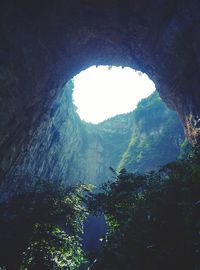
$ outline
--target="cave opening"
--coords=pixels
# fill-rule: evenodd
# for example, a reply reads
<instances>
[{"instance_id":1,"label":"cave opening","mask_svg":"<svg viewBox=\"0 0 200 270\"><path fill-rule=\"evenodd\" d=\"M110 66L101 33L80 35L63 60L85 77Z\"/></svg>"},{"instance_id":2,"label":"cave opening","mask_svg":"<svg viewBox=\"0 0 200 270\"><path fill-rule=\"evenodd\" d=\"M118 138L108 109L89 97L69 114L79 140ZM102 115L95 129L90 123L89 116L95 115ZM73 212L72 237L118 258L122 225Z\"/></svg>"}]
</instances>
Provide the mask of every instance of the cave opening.
<instances>
[{"instance_id":1,"label":"cave opening","mask_svg":"<svg viewBox=\"0 0 200 270\"><path fill-rule=\"evenodd\" d=\"M183 128L175 112L169 110L156 91L154 83L146 75L132 69L113 66L110 65L97 67L93 66L83 71L67 83L50 110L50 120L52 123L49 133L52 137L51 139L53 151L49 159L49 163L55 161L51 169L45 172L51 179L57 174L61 178L65 178L67 183L75 183L77 180L98 185L106 181L112 176L112 171L108 169L111 167L117 171L126 168L131 171L135 171L142 172L154 169L170 161L176 160L180 151L180 146L184 139L184 135ZM76 91L80 92L79 102L83 102L82 98L85 98L87 110L91 102L92 106L89 111L89 116L93 116L98 109L104 113L106 112L105 100L109 97L108 103L112 104L115 100L115 96L118 90L121 91L122 97L117 100L121 103L123 95L129 94L126 100L131 101L133 107L129 111L121 112L114 116L108 116L99 123L91 120L83 119L78 112L78 105L74 100ZM94 105L91 97L97 96L97 104ZM102 98L97 94L103 92L104 96ZM106 80L101 84L106 72ZM77 76L81 77L78 84ZM111 83L107 80L111 77ZM79 88L83 82L83 88ZM113 93L110 88L115 90ZM118 75L124 73L121 77ZM129 88L127 92L125 88Z\"/></svg>"},{"instance_id":2,"label":"cave opening","mask_svg":"<svg viewBox=\"0 0 200 270\"><path fill-rule=\"evenodd\" d=\"M31 269L53 269L62 268L79 269L82 252L74 240L79 234L81 228L77 227L77 235L67 234L76 224L82 226L82 215L84 211L79 203L80 196L71 196L63 200L59 193L57 198L52 196L48 188L41 193L41 184L35 193L36 180L26 175L38 175L43 179L63 179L68 186L82 180L92 181L96 184L108 179L109 165L120 170L125 167L131 171L137 170L144 172L178 157L181 147L186 145L182 126L176 114L168 110L162 100L171 108L178 112L190 140L194 144L200 145L200 97L199 93L200 47L199 23L200 19L200 1L140 0L84 0L18 1L1 1L0 86L1 84L0 143L1 159L0 163L1 187L0 196L4 198L24 192L23 200L11 200L10 204L0 205L0 269L28 269L24 263L31 264ZM200 158L194 162L177 162L169 171L161 171L161 181L146 194L146 186L139 185L139 193L133 193L129 185L113 196L120 201L111 200L108 196L108 207L113 206L109 214L116 210L116 222L110 222L113 234L104 242L107 247L107 258L111 259L106 266L101 264L93 265L91 269L184 269L189 270L199 269L199 238ZM134 113L127 113L126 120L122 115L115 117L113 122L107 121L98 125L98 130L78 117L71 101L71 82L63 89L63 85L76 74L90 66L102 64L127 66L141 70L151 76L162 99L156 93L141 102ZM39 258L44 259L44 267L36 267L33 258L34 251ZM33 183L32 196L27 192ZM63 231L63 223L67 224L66 235ZM151 175L145 173L143 178L148 180ZM65 212L65 205L68 201L69 211ZM74 220L68 212L77 214ZM71 254L75 254L75 259L71 261ZM20 181L23 174L25 179ZM19 179L14 175L20 175Z\"/></svg>"},{"instance_id":3,"label":"cave opening","mask_svg":"<svg viewBox=\"0 0 200 270\"><path fill-rule=\"evenodd\" d=\"M79 116L81 125L84 130L87 139L85 151L83 155L85 163L84 169L87 181L91 182L100 188L102 184L113 178L113 171L108 169L113 167L114 173L118 174L124 169L138 173L143 173L157 168L171 161L175 161L180 154L181 145L184 140L184 135L183 128L175 112L169 110L156 91L155 85L146 74L132 69L112 66L93 66L76 75L72 80L74 84L72 94L72 100ZM87 219L84 225L83 246L86 252L98 252L102 247L100 240L107 232L108 228L104 216L96 216L90 215ZM112 115L105 114L101 115L101 111L105 113L109 112L110 107L116 100L120 102L113 105L119 107L121 103L125 102L125 110L120 111L120 109ZM126 102L131 100L131 107ZM109 73L113 71L117 72L114 75ZM109 107L105 107L107 99ZM118 96L118 90L122 95ZM80 108L83 104L86 108ZM104 95L99 95L102 91ZM95 104L95 97L97 101ZM109 76L111 81L108 80Z\"/></svg>"},{"instance_id":4,"label":"cave opening","mask_svg":"<svg viewBox=\"0 0 200 270\"><path fill-rule=\"evenodd\" d=\"M128 67L104 66L91 66L74 77L73 101L77 109L77 112L82 120L95 124L97 124L117 115L128 113L134 110L141 99L150 95L155 89L155 85L146 74L132 69Z\"/></svg>"}]
</instances>

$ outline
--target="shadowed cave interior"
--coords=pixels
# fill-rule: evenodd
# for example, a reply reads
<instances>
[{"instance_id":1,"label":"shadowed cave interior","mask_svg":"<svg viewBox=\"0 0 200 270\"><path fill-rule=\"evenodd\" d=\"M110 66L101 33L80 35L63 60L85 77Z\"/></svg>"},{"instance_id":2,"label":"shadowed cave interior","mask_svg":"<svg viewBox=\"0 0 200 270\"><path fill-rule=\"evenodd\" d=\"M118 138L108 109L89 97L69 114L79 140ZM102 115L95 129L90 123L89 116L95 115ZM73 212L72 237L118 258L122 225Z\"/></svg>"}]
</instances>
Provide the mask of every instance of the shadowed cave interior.
<instances>
[{"instance_id":1,"label":"shadowed cave interior","mask_svg":"<svg viewBox=\"0 0 200 270\"><path fill-rule=\"evenodd\" d=\"M200 44L200 3L196 0L140 0L106 0L66 0L20 1L9 0L0 2L0 151L1 155L0 166L1 185L0 192L2 225L1 246L0 266L10 269L65 269L55 267L67 267L72 269L117 270L123 268L123 262L127 262L124 269L129 270L133 262L135 269L154 269L180 269L184 270L199 269L198 248L200 240L197 236L199 211L199 158L173 166L151 176L158 190L164 190L162 194L152 193L151 184L147 187L148 175L143 173L161 166L182 156L180 148L189 144L198 149L200 137L200 96L199 92ZM72 100L73 76L93 65L104 65L129 67L146 73L155 84L157 92L153 93L149 98L140 102L135 112L123 116L118 116L97 126L97 128L81 121L77 115ZM76 184L81 180L99 184L113 175L107 168L111 165L120 175L115 175L116 187L127 193L126 187L120 185L123 179L132 179L129 183L135 192L131 202L125 200L124 206L119 200L110 213L106 198L112 202L115 186L110 185L103 202L95 194L89 205L92 214L99 212L106 215L112 233L103 242L107 248L106 252L99 255L98 260L91 256L92 263L80 266L83 259L79 242L70 237L73 230L80 233L79 222L83 217L84 210L78 211L79 207L74 207L81 197L79 189L64 191L71 204L67 205L77 217L76 223L68 219L64 222L71 225L64 230L55 210L50 219L44 210L53 211L51 196L47 196L48 184L42 190L28 190L37 182L34 177L38 176L43 179L64 180L64 184ZM60 252L52 259L49 252L45 262L41 262L41 255L36 256L38 264L30 266L34 257L29 251L35 254L34 245L16 244L22 235L28 235L32 229L34 233L29 240L37 246L44 235L48 231L61 238L62 233L69 233L65 241L71 248L74 260L68 259L67 251L63 254L56 242L51 242L53 251L57 247ZM144 247L141 243L131 242L130 246L136 256L134 261L130 260L130 253L123 245L123 236L132 239L126 232L134 233L131 228L135 228L139 236L141 226L135 223L124 224L123 219L132 220L132 208L125 208L135 204L139 213L143 213L139 202L147 195L144 191L151 195L154 205L163 206L165 211L152 207L151 201L146 200L143 206L153 211L146 213L143 220L138 213L137 219L152 229L149 237ZM167 213L166 223L170 231L165 240L162 229L154 231L154 213ZM33 225L26 211L32 211L32 201L39 205L46 203L43 212L34 212ZM174 189L166 183L160 185L163 175L167 175L172 181ZM133 183L138 183L137 172L143 174L140 187L136 191ZM115 257L114 243L118 243L117 250L124 258ZM130 175L119 171L125 167L137 175ZM178 168L177 176L186 182L179 182L172 172ZM14 254L15 266L9 259L9 252ZM26 195L17 199L17 203L11 199L20 194ZM127 210L117 213L116 205ZM175 218L177 227L167 223ZM189 181L186 168L194 181ZM157 239L163 239L163 246L158 244ZM119 229L120 240L114 233ZM146 266L141 254L148 260ZM12 227L9 221L10 217L17 217L12 220ZM154 245L149 244L150 239L155 240ZM18 255L23 253L23 263ZM171 202L165 195L170 193ZM9 235L16 237L14 243ZM14 208L21 203L23 208ZM158 252L156 243L163 253ZM160 119L155 121L155 113ZM38 216L43 218L41 225ZM182 249L187 241L186 250ZM56 190L62 194L59 186ZM177 189L183 195L177 195ZM157 196L162 203L157 203ZM184 255L187 250L188 260ZM174 236L178 245L172 240ZM185 195L185 189L190 196ZM6 229L11 229L10 235ZM166 205L161 199L165 198ZM80 252L78 257L75 251ZM116 237L116 242L111 241Z\"/></svg>"},{"instance_id":2,"label":"shadowed cave interior","mask_svg":"<svg viewBox=\"0 0 200 270\"><path fill-rule=\"evenodd\" d=\"M155 1L126 1L122 3L116 0L107 2L101 1L59 1L59 3L53 1L40 3L36 1L27 3L23 0L18 6L14 1L2 2L1 15L1 30L2 34L1 51L1 109L1 142L0 149L2 154L1 165L1 175L6 177L23 160L26 153L30 151L31 143L34 139L35 134L43 132L50 135L40 137L41 148L37 158L41 159L41 153L52 152L51 147L45 150L45 146L51 135L47 133L48 125L47 120L51 105L63 88L66 82L82 70L92 65L98 65L102 64L128 66L146 73L153 80L160 95L167 105L177 111L185 127L186 132L192 143L197 143L198 139L199 111L198 75L199 65L198 59L199 41L198 24L199 18L198 11L199 5L198 1ZM52 145L49 140L48 145Z\"/></svg>"}]
</instances>

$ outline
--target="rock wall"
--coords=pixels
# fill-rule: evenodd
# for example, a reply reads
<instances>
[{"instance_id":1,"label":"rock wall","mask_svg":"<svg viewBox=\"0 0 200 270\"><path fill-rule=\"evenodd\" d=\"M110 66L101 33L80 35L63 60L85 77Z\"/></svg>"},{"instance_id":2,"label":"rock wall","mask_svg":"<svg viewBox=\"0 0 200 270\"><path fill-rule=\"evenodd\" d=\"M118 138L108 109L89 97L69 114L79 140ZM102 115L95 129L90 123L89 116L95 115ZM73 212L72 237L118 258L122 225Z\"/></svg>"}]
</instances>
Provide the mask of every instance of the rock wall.
<instances>
[{"instance_id":1,"label":"rock wall","mask_svg":"<svg viewBox=\"0 0 200 270\"><path fill-rule=\"evenodd\" d=\"M185 138L182 124L174 111L169 110L161 100L157 92L154 92L153 94L139 103L136 110L133 113L133 117L134 121L133 126L133 132L127 148L124 152L118 167L118 170L125 168L129 171L134 172L144 172L154 170L168 163L176 160L181 154L183 143L188 144L184 140ZM188 154L186 149L186 154ZM189 145L188 150L189 152Z\"/></svg>"},{"instance_id":2,"label":"rock wall","mask_svg":"<svg viewBox=\"0 0 200 270\"><path fill-rule=\"evenodd\" d=\"M32 135L27 146L19 154L15 164L12 168L7 176L11 181L12 188L18 190L28 181L34 177L39 177L46 180L51 179L60 180L67 184L80 182L90 182L97 184L107 180L111 173L109 169L110 166L116 167L129 142L131 136L133 121L131 114L117 116L98 125L89 124L81 121L75 110L72 100L73 82L69 81L65 86L48 111L43 117L41 123ZM4 189L9 190L7 186L7 180ZM16 184L12 181L17 178Z\"/></svg>"},{"instance_id":3,"label":"rock wall","mask_svg":"<svg viewBox=\"0 0 200 270\"><path fill-rule=\"evenodd\" d=\"M23 190L27 183L34 181L34 177L38 177L45 180L50 179L58 180L68 184L80 182L88 182L98 185L112 177L113 175L111 168L115 170L125 168L132 171L142 171L151 170L176 159L180 152L180 146L184 139L183 128L175 112L169 110L161 100L157 92L153 93L150 97L143 99L135 110L129 113L116 116L96 125L81 121L72 102L73 82L69 81L63 89L62 93L56 98L48 112L44 115L40 125L36 130L28 144L26 152L22 151L19 155L16 164L7 176L7 180L3 186L2 193L10 192L11 188L16 191Z\"/></svg>"},{"instance_id":4,"label":"rock wall","mask_svg":"<svg viewBox=\"0 0 200 270\"><path fill-rule=\"evenodd\" d=\"M51 179L55 177L60 179L69 174L68 181L70 180L71 173L73 176L72 182L76 180L77 182L80 175L80 170L75 165L74 159L78 163L80 159L79 154L82 150L83 146L83 136L81 128L81 122L77 114L75 113L72 101L72 89L73 85L71 81L63 88L63 90L55 100L50 108L43 116L40 124L33 133L26 149L19 154L16 164L11 170L11 175L34 175L46 179Z\"/></svg>"},{"instance_id":5,"label":"rock wall","mask_svg":"<svg viewBox=\"0 0 200 270\"><path fill-rule=\"evenodd\" d=\"M1 155L0 168L1 179L11 173L21 159L22 154L26 155L35 138L40 138L41 126L49 125L46 116L56 98L60 95L66 82L80 71L92 65L104 64L128 66L146 72L155 83L162 98L169 106L177 111L185 126L186 132L192 144L199 143L200 117L200 103L199 86L200 74L199 70L200 64L200 2L196 0L140 0L121 0L59 0L27 1L3 0L0 4L0 95L0 151ZM47 147L42 145L34 147L41 152L41 158ZM52 124L47 128L57 135ZM57 159L53 158L47 162L56 162ZM69 150L71 141L69 139ZM40 159L40 163L45 162Z\"/></svg>"}]
</instances>

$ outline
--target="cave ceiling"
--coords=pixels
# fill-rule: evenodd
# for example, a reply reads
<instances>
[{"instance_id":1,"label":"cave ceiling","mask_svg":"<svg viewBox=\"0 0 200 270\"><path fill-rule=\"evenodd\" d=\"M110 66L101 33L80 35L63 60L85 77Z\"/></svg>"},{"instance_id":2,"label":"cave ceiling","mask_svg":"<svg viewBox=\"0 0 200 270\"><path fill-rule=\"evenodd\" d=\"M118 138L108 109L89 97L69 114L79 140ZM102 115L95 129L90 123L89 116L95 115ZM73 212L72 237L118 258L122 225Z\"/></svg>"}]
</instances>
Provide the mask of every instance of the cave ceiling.
<instances>
[{"instance_id":1,"label":"cave ceiling","mask_svg":"<svg viewBox=\"0 0 200 270\"><path fill-rule=\"evenodd\" d=\"M200 2L195 0L190 1L182 0L91 0L55 0L15 1L1 1L0 16L0 99L0 136L1 168L8 171L16 163L19 153L25 151L33 133L41 122L42 117L48 110L53 101L63 88L64 84L76 74L92 65L106 65L127 66L145 72L153 80L160 95L169 107L177 111L184 125L188 137L193 144L199 143L200 116L200 99L199 86L200 74L199 70L200 64Z\"/></svg>"}]
</instances>

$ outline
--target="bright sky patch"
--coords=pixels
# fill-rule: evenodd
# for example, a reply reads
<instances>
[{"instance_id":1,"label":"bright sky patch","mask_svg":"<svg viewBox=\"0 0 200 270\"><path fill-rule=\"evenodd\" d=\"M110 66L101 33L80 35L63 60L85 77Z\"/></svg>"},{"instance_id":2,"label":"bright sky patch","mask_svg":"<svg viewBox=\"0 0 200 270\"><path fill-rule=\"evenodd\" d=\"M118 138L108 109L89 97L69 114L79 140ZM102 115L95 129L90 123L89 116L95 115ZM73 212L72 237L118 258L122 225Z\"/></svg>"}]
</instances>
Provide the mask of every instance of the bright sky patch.
<instances>
[{"instance_id":1,"label":"bright sky patch","mask_svg":"<svg viewBox=\"0 0 200 270\"><path fill-rule=\"evenodd\" d=\"M93 123L98 123L116 115L129 112L135 109L140 100L150 95L155 89L155 85L149 78L147 75L129 68L115 67L110 68L107 66L101 66L97 67L93 66L81 72L81 73L74 77L74 86L73 97L74 103L78 109L77 112L82 120Z\"/></svg>"}]
</instances>

